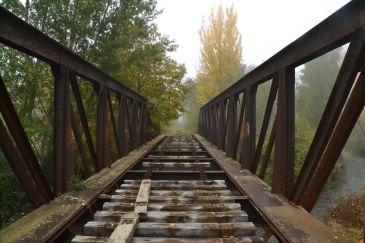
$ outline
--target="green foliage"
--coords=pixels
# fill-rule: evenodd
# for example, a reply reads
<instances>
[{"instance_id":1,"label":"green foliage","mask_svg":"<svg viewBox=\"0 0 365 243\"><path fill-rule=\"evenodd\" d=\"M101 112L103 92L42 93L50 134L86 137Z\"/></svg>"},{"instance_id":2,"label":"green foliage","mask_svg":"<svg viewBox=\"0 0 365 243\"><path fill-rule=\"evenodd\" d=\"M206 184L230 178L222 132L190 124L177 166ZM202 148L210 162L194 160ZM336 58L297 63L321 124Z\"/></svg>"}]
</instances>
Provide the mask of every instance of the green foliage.
<instances>
[{"instance_id":1,"label":"green foliage","mask_svg":"<svg viewBox=\"0 0 365 243\"><path fill-rule=\"evenodd\" d=\"M344 239L349 242L357 242L363 238L363 231L365 223L365 187L364 190L361 194L351 194L347 196L336 199L334 206L328 210L327 214L326 219L327 224L334 229L334 231Z\"/></svg>"},{"instance_id":2,"label":"green foliage","mask_svg":"<svg viewBox=\"0 0 365 243\"><path fill-rule=\"evenodd\" d=\"M4 158L0 155L0 161L2 161L1 166L2 166L0 174L0 229L5 227L19 218L31 211L31 206L27 199L26 195L21 188L16 177L12 174L4 163L5 162Z\"/></svg>"},{"instance_id":3,"label":"green foliage","mask_svg":"<svg viewBox=\"0 0 365 243\"><path fill-rule=\"evenodd\" d=\"M157 135L160 129L160 125L178 117L183 110L184 99L188 90L182 80L185 74L185 67L170 58L169 53L176 50L177 45L166 36L160 34L154 21L161 12L157 8L157 0L107 0L103 1L95 0L31 0L27 1L11 0L0 0L1 5L101 69L127 86L141 94L148 100L147 108L152 117L153 126L149 127L151 134ZM22 123L49 182L52 182L53 140L52 134L53 106L53 89L54 79L48 64L7 47L0 45L0 74L5 84ZM96 113L96 95L91 95L95 87L79 78L80 88L94 142L95 144ZM1 204L3 211L15 216L24 211L20 205L18 211L7 202L14 201L14 205L23 200L23 194L7 193L3 195ZM90 168L81 164L80 156L74 156L76 175L73 182L76 189L81 186L79 177L84 178ZM2 173L9 170L3 162L0 167L2 179L1 189L16 180L11 173ZM84 155L89 162L91 157L87 151ZM78 153L74 140L74 154ZM72 96L71 101L75 110L75 102ZM114 111L118 110L114 104ZM78 124L80 117L76 117Z\"/></svg>"}]
</instances>

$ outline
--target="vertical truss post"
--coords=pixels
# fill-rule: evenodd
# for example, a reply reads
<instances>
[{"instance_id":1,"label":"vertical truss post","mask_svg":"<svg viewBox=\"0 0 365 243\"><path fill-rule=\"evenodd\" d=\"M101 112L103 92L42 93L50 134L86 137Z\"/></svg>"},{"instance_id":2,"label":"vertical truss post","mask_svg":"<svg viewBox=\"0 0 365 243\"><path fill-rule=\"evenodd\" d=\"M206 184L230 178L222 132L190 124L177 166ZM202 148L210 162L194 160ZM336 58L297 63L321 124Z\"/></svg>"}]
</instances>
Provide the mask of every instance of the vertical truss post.
<instances>
[{"instance_id":1,"label":"vertical truss post","mask_svg":"<svg viewBox=\"0 0 365 243\"><path fill-rule=\"evenodd\" d=\"M217 135L217 148L220 150L224 150L225 133L225 129L226 103L227 102L223 101L219 103L217 113L218 118Z\"/></svg>"},{"instance_id":2,"label":"vertical truss post","mask_svg":"<svg viewBox=\"0 0 365 243\"><path fill-rule=\"evenodd\" d=\"M233 158L234 156L234 146L237 130L237 97L236 95L232 95L229 99L229 103L227 121L227 127L228 125L227 132L227 142L226 149L225 149L227 157L229 157Z\"/></svg>"},{"instance_id":3,"label":"vertical truss post","mask_svg":"<svg viewBox=\"0 0 365 243\"><path fill-rule=\"evenodd\" d=\"M108 103L109 105L109 110L111 122L112 123L113 133L117 149L117 153L119 158L121 157L121 155L119 143L117 129L114 114L113 106L111 97L110 92L107 92Z\"/></svg>"},{"instance_id":4,"label":"vertical truss post","mask_svg":"<svg viewBox=\"0 0 365 243\"><path fill-rule=\"evenodd\" d=\"M218 133L217 135L218 129L217 123L218 111L218 107L217 105L213 105L211 109L212 109L212 114L211 112L212 120L212 131L211 129L212 135L212 144L216 145L217 147L217 139Z\"/></svg>"},{"instance_id":5,"label":"vertical truss post","mask_svg":"<svg viewBox=\"0 0 365 243\"><path fill-rule=\"evenodd\" d=\"M136 149L138 147L137 142L137 123L138 109L138 105L137 101L133 100L132 111L131 109L130 126L130 130L131 140L132 150Z\"/></svg>"},{"instance_id":6,"label":"vertical truss post","mask_svg":"<svg viewBox=\"0 0 365 243\"><path fill-rule=\"evenodd\" d=\"M138 103L137 105L136 116L136 148L138 148L141 144L141 138L142 114L142 104Z\"/></svg>"},{"instance_id":7,"label":"vertical truss post","mask_svg":"<svg viewBox=\"0 0 365 243\"><path fill-rule=\"evenodd\" d=\"M122 95L119 99L119 103L118 122L118 137L121 154L121 156L125 156L129 151L128 142L129 130L127 120L127 108L126 97Z\"/></svg>"},{"instance_id":8,"label":"vertical truss post","mask_svg":"<svg viewBox=\"0 0 365 243\"><path fill-rule=\"evenodd\" d=\"M97 126L96 130L97 134L96 135L97 143L96 150L98 166L99 168L103 168L105 167L110 163L109 158L109 154L108 150L109 144L109 140L108 117L107 94L107 89L105 86L101 86L99 90L97 106L97 120L96 124Z\"/></svg>"},{"instance_id":9,"label":"vertical truss post","mask_svg":"<svg viewBox=\"0 0 365 243\"><path fill-rule=\"evenodd\" d=\"M146 105L145 103L141 105L141 119L140 123L141 121L140 130L140 138L141 144L145 144L146 142L146 132L147 134L146 127L146 120L147 122L146 115Z\"/></svg>"},{"instance_id":10,"label":"vertical truss post","mask_svg":"<svg viewBox=\"0 0 365 243\"><path fill-rule=\"evenodd\" d=\"M294 134L295 130L295 125L294 121L295 115L295 72L294 68L285 68L278 71L278 100L275 130L275 157L273 165L273 169L272 192L281 194L288 197L291 192L294 181L294 148L295 138Z\"/></svg>"},{"instance_id":11,"label":"vertical truss post","mask_svg":"<svg viewBox=\"0 0 365 243\"><path fill-rule=\"evenodd\" d=\"M206 107L207 117L207 137L208 141L212 142L212 135L213 131L212 120L212 109L213 108L209 107L207 109Z\"/></svg>"},{"instance_id":12,"label":"vertical truss post","mask_svg":"<svg viewBox=\"0 0 365 243\"><path fill-rule=\"evenodd\" d=\"M245 91L245 114L243 124L243 147L240 159L242 169L247 169L251 171L254 169L253 162L256 144L256 96L257 86L248 86Z\"/></svg>"},{"instance_id":13,"label":"vertical truss post","mask_svg":"<svg viewBox=\"0 0 365 243\"><path fill-rule=\"evenodd\" d=\"M71 184L74 171L74 162L72 156L72 136L71 113L71 106L69 90L70 84L70 74L68 69L58 65L53 65L52 70L55 78L54 93L54 191L56 195L70 190L72 185Z\"/></svg>"}]
</instances>

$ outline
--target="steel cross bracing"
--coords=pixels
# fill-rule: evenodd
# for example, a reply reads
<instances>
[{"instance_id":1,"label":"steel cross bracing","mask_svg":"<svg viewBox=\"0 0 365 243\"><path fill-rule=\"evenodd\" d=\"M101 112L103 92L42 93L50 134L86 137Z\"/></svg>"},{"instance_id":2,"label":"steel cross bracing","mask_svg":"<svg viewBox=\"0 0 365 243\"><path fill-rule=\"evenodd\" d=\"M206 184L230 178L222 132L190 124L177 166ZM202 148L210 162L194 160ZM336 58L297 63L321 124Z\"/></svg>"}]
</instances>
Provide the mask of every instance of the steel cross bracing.
<instances>
[{"instance_id":1,"label":"steel cross bracing","mask_svg":"<svg viewBox=\"0 0 365 243\"><path fill-rule=\"evenodd\" d=\"M58 195L71 190L71 185L75 170L75 166L72 142L74 137L80 160L90 176L108 166L118 158L127 155L129 151L137 148L146 142L148 136L147 132L150 121L145 98L121 84L59 43L44 34L0 6L0 43L43 61L48 64L54 77L54 85L53 124L53 181L51 187L47 181L31 143L21 123L4 81L0 75L0 112L3 119L0 119L0 132L1 136L0 147L34 208L48 202ZM92 93L84 95L89 96L87 104L82 98L81 85L90 87ZM96 121L91 120L87 115L96 110ZM94 139L90 125L96 122L96 128ZM90 103L95 97L97 106L91 107ZM111 150L115 147L116 151Z\"/></svg>"},{"instance_id":2,"label":"steel cross bracing","mask_svg":"<svg viewBox=\"0 0 365 243\"><path fill-rule=\"evenodd\" d=\"M353 0L313 28L211 100L200 109L199 120L199 133L226 153L228 157L240 160L242 170L246 169L264 180L271 154L274 153L274 161L272 165L272 193L280 195L297 205L301 206L308 211L312 210L350 134L364 107L365 57L365 0ZM349 44L342 64L312 142L298 176L294 177L295 143L295 68L345 44ZM256 93L260 85L271 81L271 87L261 127L257 137L256 116ZM264 152L264 145L265 139L269 140Z\"/></svg>"},{"instance_id":3,"label":"steel cross bracing","mask_svg":"<svg viewBox=\"0 0 365 243\"><path fill-rule=\"evenodd\" d=\"M314 206L364 106L365 98L365 0L353 0L228 88L201 108L199 115L199 134L194 137L166 137L160 144L161 136L146 144L150 138L147 132L151 123L144 98L121 84L57 42L4 9L0 6L0 43L43 61L48 64L54 77L53 151L53 182L48 182L17 113L4 81L0 76L0 147L11 168L35 210L0 232L0 241L6 238L16 241L35 242L69 239L80 232L81 224L102 204L107 210L95 213L95 222L86 224L85 233L100 234L98 240L112 241L116 239L157 241L185 237L216 238L217 242L228 242L230 237L242 241L261 241L254 236L255 226L243 221L246 209L250 221L264 228L282 241L331 242L339 240L328 228L308 213ZM294 177L295 135L295 68L344 44L349 44L346 54L313 140L298 176ZM87 189L80 192L70 192L75 167L72 143L74 138L81 164L88 169ZM270 80L271 87L261 127L256 137L256 93L259 86ZM95 108L83 101L80 84L90 85L89 100L97 99ZM273 168L272 187L268 187L263 181L269 166ZM199 197L184 192L192 191L200 187L207 195ZM208 193L215 193L220 185L227 194L214 198ZM95 121L89 121L88 112L91 108L96 111ZM32 222L40 215L50 220L38 222L35 228ZM270 166L270 157L274 152L274 160ZM97 128L93 130L90 124L95 122ZM73 240L88 239L79 236ZM120 212L115 215L111 212L116 210ZM130 195L122 194L130 190ZM64 208L61 215L59 207ZM123 188L114 188L117 184Z\"/></svg>"}]
</instances>

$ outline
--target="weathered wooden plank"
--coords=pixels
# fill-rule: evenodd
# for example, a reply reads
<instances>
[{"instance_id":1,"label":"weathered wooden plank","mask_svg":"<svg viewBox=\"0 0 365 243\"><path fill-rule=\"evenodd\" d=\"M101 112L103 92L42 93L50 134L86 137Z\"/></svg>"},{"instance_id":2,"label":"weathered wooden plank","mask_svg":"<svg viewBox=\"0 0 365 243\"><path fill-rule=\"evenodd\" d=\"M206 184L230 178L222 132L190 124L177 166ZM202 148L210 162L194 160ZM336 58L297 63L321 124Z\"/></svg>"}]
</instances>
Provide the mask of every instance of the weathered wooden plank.
<instances>
[{"instance_id":1,"label":"weathered wooden plank","mask_svg":"<svg viewBox=\"0 0 365 243\"><path fill-rule=\"evenodd\" d=\"M163 185L172 185L170 184L179 185L214 185L218 184L220 185L224 184L225 186L225 180L154 180L150 183L152 183L152 185L158 184ZM123 184L140 184L141 182L141 180L124 180Z\"/></svg>"},{"instance_id":2,"label":"weathered wooden plank","mask_svg":"<svg viewBox=\"0 0 365 243\"><path fill-rule=\"evenodd\" d=\"M203 238L225 237L254 236L255 234L255 227L252 223L248 222L234 223L187 223L189 224L181 223L155 223L143 222L139 224L135 234L136 237L166 237Z\"/></svg>"},{"instance_id":3,"label":"weathered wooden plank","mask_svg":"<svg viewBox=\"0 0 365 243\"><path fill-rule=\"evenodd\" d=\"M157 149L153 151L156 152L190 152L194 151L199 152L203 152L205 151L199 148L188 148L184 147L186 148L181 147L181 148L172 147L168 146L170 147L166 150L167 149Z\"/></svg>"},{"instance_id":4,"label":"weathered wooden plank","mask_svg":"<svg viewBox=\"0 0 365 243\"><path fill-rule=\"evenodd\" d=\"M214 222L218 223L239 222L246 222L248 218L247 214L243 211L235 210L236 211L218 212L196 212L192 211L188 212L182 211L183 212L154 211L148 211L145 221L148 222L176 223L210 223ZM118 222L128 212L120 211L97 211L94 216L94 221L107 222Z\"/></svg>"},{"instance_id":5,"label":"weathered wooden plank","mask_svg":"<svg viewBox=\"0 0 365 243\"><path fill-rule=\"evenodd\" d=\"M161 157L159 158L159 162L166 162L164 161L171 162L183 161L188 162L193 162L197 161L196 158L185 159L177 158L173 159L169 158ZM203 158L199 158L200 163L201 162L214 161L214 159L209 157L205 157ZM143 162L152 162L156 160L156 158L153 158L147 157L142 159Z\"/></svg>"},{"instance_id":6,"label":"weathered wooden plank","mask_svg":"<svg viewBox=\"0 0 365 243\"><path fill-rule=\"evenodd\" d=\"M183 190L185 191L179 190L152 190L150 195L153 196L168 196L166 197L172 196L191 197L212 196L223 196L237 195L237 194L229 190Z\"/></svg>"},{"instance_id":7,"label":"weathered wooden plank","mask_svg":"<svg viewBox=\"0 0 365 243\"><path fill-rule=\"evenodd\" d=\"M113 202L117 202L130 203L134 203L136 200L137 196L122 195L118 194L116 195L111 195L110 197L110 201Z\"/></svg>"},{"instance_id":8,"label":"weathered wooden plank","mask_svg":"<svg viewBox=\"0 0 365 243\"><path fill-rule=\"evenodd\" d=\"M118 225L121 222L103 222L89 221L84 227L84 235L91 236L95 236L110 237L114 230ZM126 220L126 222L129 222L129 220Z\"/></svg>"},{"instance_id":9,"label":"weathered wooden plank","mask_svg":"<svg viewBox=\"0 0 365 243\"><path fill-rule=\"evenodd\" d=\"M94 215L94 221L107 222L116 222L120 221L122 217L128 213L130 212L124 211L96 211Z\"/></svg>"},{"instance_id":10,"label":"weathered wooden plank","mask_svg":"<svg viewBox=\"0 0 365 243\"><path fill-rule=\"evenodd\" d=\"M206 158L208 157L204 155L194 156L182 156L174 155L176 156L172 155L150 155L152 154L148 155L148 158L157 158L172 159L177 160L175 159L185 160L194 159L194 160L198 158Z\"/></svg>"},{"instance_id":11,"label":"weathered wooden plank","mask_svg":"<svg viewBox=\"0 0 365 243\"><path fill-rule=\"evenodd\" d=\"M103 237L87 236L76 236L72 239L71 243L106 243L108 239L108 237ZM133 242L133 239L132 240Z\"/></svg>"},{"instance_id":12,"label":"weathered wooden plank","mask_svg":"<svg viewBox=\"0 0 365 243\"><path fill-rule=\"evenodd\" d=\"M210 166L210 162L179 162L177 163L173 162L169 163L163 162L143 162L142 165L144 167L154 167L157 169L168 169L187 168L197 168L195 169L204 168L209 168Z\"/></svg>"},{"instance_id":13,"label":"weathered wooden plank","mask_svg":"<svg viewBox=\"0 0 365 243\"><path fill-rule=\"evenodd\" d=\"M192 203L196 204L201 203L233 203L237 200L245 200L248 198L244 196L226 196L222 195L218 196L216 195L212 195L214 196L199 196L191 197L169 196L170 197L162 196L150 196L149 201L151 203L178 203L176 204L185 203ZM121 195L112 195L111 198L111 202L117 202L130 203L136 200L136 197L125 196Z\"/></svg>"},{"instance_id":14,"label":"weathered wooden plank","mask_svg":"<svg viewBox=\"0 0 365 243\"><path fill-rule=\"evenodd\" d=\"M179 211L175 212L161 211L148 211L146 221L151 222L174 223L211 223L213 222L218 223L241 222L246 222L248 218L247 214L245 212L236 210L238 211L216 212L189 212L183 211L179 212Z\"/></svg>"},{"instance_id":15,"label":"weathered wooden plank","mask_svg":"<svg viewBox=\"0 0 365 243\"><path fill-rule=\"evenodd\" d=\"M134 212L127 214L123 216L118 225L113 232L110 237L107 241L109 243L127 243L131 241L137 227L137 225L139 221L139 214Z\"/></svg>"},{"instance_id":16,"label":"weathered wooden plank","mask_svg":"<svg viewBox=\"0 0 365 243\"><path fill-rule=\"evenodd\" d=\"M138 194L138 190L128 189L117 189L113 192L116 194L130 196L136 196Z\"/></svg>"},{"instance_id":17,"label":"weathered wooden plank","mask_svg":"<svg viewBox=\"0 0 365 243\"><path fill-rule=\"evenodd\" d=\"M224 170L240 191L249 197L253 204L273 230L278 237L283 241L298 242L341 242L341 240L336 236L332 230L301 208L293 205L283 198L270 192L271 188L264 182L247 170L240 171L240 164L234 160L226 158L224 154L213 147L212 145L199 135L195 135L195 136Z\"/></svg>"},{"instance_id":18,"label":"weathered wooden plank","mask_svg":"<svg viewBox=\"0 0 365 243\"><path fill-rule=\"evenodd\" d=\"M147 205L148 205L151 188L151 179L144 179L146 180L142 180L139 191L137 195L135 207L134 212L138 214L143 217L147 214Z\"/></svg>"},{"instance_id":19,"label":"weathered wooden plank","mask_svg":"<svg viewBox=\"0 0 365 243\"><path fill-rule=\"evenodd\" d=\"M134 209L135 203L128 203L110 202L105 202L103 205L103 210L110 211L133 211Z\"/></svg>"},{"instance_id":20,"label":"weathered wooden plank","mask_svg":"<svg viewBox=\"0 0 365 243\"><path fill-rule=\"evenodd\" d=\"M239 243L237 242L244 243L259 243L263 242L261 238L250 236L252 237L241 237L219 238L209 238L205 239L201 238L167 238L145 237L133 237L132 239L132 243L192 243L190 242L199 243Z\"/></svg>"},{"instance_id":21,"label":"weathered wooden plank","mask_svg":"<svg viewBox=\"0 0 365 243\"><path fill-rule=\"evenodd\" d=\"M151 190L223 190L227 189L227 186L225 185L218 185L220 184L212 185L184 185L174 184L168 185L163 183L161 184L157 184L157 183L153 185L152 186ZM122 184L120 188L123 189L135 189L140 187L138 185L128 184Z\"/></svg>"},{"instance_id":22,"label":"weathered wooden plank","mask_svg":"<svg viewBox=\"0 0 365 243\"><path fill-rule=\"evenodd\" d=\"M152 203L148 203L148 211L198 211L213 212L222 211L239 210L241 209L240 204L236 203L214 204L185 204L181 205L177 204L167 204L157 203L159 204ZM134 210L134 204L132 203L107 202L106 202L105 202L103 206L103 210L108 211L129 211Z\"/></svg>"}]
</instances>

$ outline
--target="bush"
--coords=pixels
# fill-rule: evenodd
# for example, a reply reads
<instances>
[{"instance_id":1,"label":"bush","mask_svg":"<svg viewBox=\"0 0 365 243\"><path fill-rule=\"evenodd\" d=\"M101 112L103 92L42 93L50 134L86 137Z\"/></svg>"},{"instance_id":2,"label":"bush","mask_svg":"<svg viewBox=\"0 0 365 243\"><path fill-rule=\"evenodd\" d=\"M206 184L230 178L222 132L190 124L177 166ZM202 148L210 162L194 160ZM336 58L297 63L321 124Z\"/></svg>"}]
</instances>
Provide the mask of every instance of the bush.
<instances>
[{"instance_id":1,"label":"bush","mask_svg":"<svg viewBox=\"0 0 365 243\"><path fill-rule=\"evenodd\" d=\"M8 172L1 172L0 175L0 229L5 227L20 218L24 215L32 210L31 204L29 203L27 198L25 194L21 188L16 177L12 173Z\"/></svg>"},{"instance_id":2,"label":"bush","mask_svg":"<svg viewBox=\"0 0 365 243\"><path fill-rule=\"evenodd\" d=\"M345 197L341 197L336 200L334 206L328 210L327 215L325 219L328 225L333 228L335 232L346 240L350 242L355 242L363 238L363 233L365 222L365 187L362 194L351 194Z\"/></svg>"}]
</instances>

